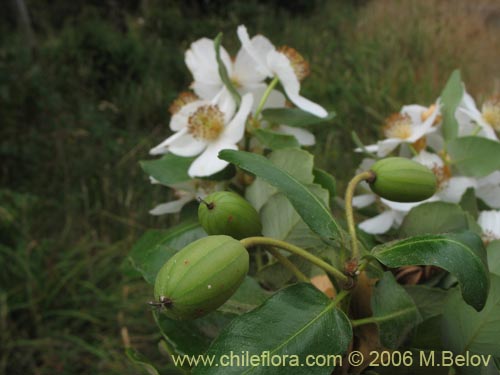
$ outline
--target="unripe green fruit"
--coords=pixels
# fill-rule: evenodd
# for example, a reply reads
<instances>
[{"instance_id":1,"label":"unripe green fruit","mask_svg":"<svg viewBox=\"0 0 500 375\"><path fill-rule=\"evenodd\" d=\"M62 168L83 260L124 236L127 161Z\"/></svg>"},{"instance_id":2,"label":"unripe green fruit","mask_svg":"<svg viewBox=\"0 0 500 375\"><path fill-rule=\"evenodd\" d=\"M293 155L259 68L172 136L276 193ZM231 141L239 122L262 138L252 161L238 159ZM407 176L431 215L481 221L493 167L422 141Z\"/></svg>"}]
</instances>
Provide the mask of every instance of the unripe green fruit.
<instances>
[{"instance_id":1,"label":"unripe green fruit","mask_svg":"<svg viewBox=\"0 0 500 375\"><path fill-rule=\"evenodd\" d=\"M178 252L164 264L157 275L154 288L155 301L151 304L165 308L165 313L171 318L178 320L194 319L202 316L216 309L232 296L241 284L247 274L249 266L249 256L245 247L238 241L228 236L220 235L205 237L191 243Z\"/></svg>"},{"instance_id":2,"label":"unripe green fruit","mask_svg":"<svg viewBox=\"0 0 500 375\"><path fill-rule=\"evenodd\" d=\"M378 161L372 166L371 170L375 175L373 181L368 181L373 192L382 197L392 201L401 202L416 202L424 200L431 197L436 191L437 185L436 177L433 172L423 165L415 161L400 157L390 157Z\"/></svg>"},{"instance_id":3,"label":"unripe green fruit","mask_svg":"<svg viewBox=\"0 0 500 375\"><path fill-rule=\"evenodd\" d=\"M215 235L222 234L230 236L236 239L242 239L248 237L261 235L262 227L260 220L259 215L253 206L247 201L239 195L235 193L222 191L213 193L204 198L198 209L198 217L201 225L209 235Z\"/></svg>"}]
</instances>

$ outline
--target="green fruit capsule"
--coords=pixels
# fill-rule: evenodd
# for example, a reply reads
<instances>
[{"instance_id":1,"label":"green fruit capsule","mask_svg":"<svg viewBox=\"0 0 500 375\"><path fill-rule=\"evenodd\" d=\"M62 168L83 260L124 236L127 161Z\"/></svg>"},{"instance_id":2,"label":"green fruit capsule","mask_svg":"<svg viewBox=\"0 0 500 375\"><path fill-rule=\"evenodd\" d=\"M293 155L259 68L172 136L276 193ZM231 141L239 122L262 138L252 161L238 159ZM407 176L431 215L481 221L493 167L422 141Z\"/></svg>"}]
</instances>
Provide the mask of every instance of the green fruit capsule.
<instances>
[{"instance_id":1,"label":"green fruit capsule","mask_svg":"<svg viewBox=\"0 0 500 375\"><path fill-rule=\"evenodd\" d=\"M222 191L224 192L216 192L209 195L202 200L198 210L198 216L200 223L208 235L217 235L222 234L230 236L236 239L242 239L248 237L261 235L262 227L260 220L259 215L253 206L246 200L236 193Z\"/></svg>"},{"instance_id":2,"label":"green fruit capsule","mask_svg":"<svg viewBox=\"0 0 500 375\"><path fill-rule=\"evenodd\" d=\"M150 303L164 308L165 312L170 318L178 320L194 319L202 316L216 309L232 296L244 280L249 268L249 256L245 247L238 241L228 236L220 235L205 237L189 244L167 261L160 270L156 278L154 289L155 302Z\"/></svg>"},{"instance_id":3,"label":"green fruit capsule","mask_svg":"<svg viewBox=\"0 0 500 375\"><path fill-rule=\"evenodd\" d=\"M415 161L400 157L391 157L377 161L370 170L375 174L373 181L368 181L373 192L382 197L392 201L401 202L417 202L429 198L436 192L437 184L436 178L433 172L423 165Z\"/></svg>"}]
</instances>

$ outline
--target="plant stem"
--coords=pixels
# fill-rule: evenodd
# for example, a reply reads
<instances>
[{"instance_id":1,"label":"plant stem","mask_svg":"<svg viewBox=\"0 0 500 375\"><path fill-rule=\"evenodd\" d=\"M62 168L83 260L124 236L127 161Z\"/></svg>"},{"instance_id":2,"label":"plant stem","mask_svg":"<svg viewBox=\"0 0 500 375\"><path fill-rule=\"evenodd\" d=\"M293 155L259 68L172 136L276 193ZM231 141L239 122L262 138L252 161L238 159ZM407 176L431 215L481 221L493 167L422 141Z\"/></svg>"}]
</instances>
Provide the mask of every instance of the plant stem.
<instances>
[{"instance_id":1,"label":"plant stem","mask_svg":"<svg viewBox=\"0 0 500 375\"><path fill-rule=\"evenodd\" d=\"M319 258L315 256L303 249L296 246L283 241L267 237L250 237L240 240L243 246L247 249L258 245L271 246L279 248L302 257L303 258L316 265L336 278L340 280L345 283L349 281L348 277L331 265Z\"/></svg>"},{"instance_id":2,"label":"plant stem","mask_svg":"<svg viewBox=\"0 0 500 375\"><path fill-rule=\"evenodd\" d=\"M258 118L270 94L275 87L279 81L279 77L274 77L273 79L268 86L261 99L255 112L253 116L254 119L258 120Z\"/></svg>"},{"instance_id":3,"label":"plant stem","mask_svg":"<svg viewBox=\"0 0 500 375\"><path fill-rule=\"evenodd\" d=\"M277 250L273 248L269 248L268 251L281 263L294 274L296 278L300 281L309 283L311 282L309 278L303 273L300 270L296 265L291 262L288 258L284 256Z\"/></svg>"},{"instance_id":4,"label":"plant stem","mask_svg":"<svg viewBox=\"0 0 500 375\"><path fill-rule=\"evenodd\" d=\"M382 317L367 317L369 318L364 318L355 320L351 320L351 324L353 328L356 327L363 325L380 322L386 320Z\"/></svg>"},{"instance_id":5,"label":"plant stem","mask_svg":"<svg viewBox=\"0 0 500 375\"><path fill-rule=\"evenodd\" d=\"M345 207L348 229L351 239L351 257L356 260L360 257L359 250L354 219L352 202L355 190L358 184L362 181L367 180L369 181L374 179L375 175L373 171L365 171L355 176L349 183L346 190L345 197Z\"/></svg>"}]
</instances>

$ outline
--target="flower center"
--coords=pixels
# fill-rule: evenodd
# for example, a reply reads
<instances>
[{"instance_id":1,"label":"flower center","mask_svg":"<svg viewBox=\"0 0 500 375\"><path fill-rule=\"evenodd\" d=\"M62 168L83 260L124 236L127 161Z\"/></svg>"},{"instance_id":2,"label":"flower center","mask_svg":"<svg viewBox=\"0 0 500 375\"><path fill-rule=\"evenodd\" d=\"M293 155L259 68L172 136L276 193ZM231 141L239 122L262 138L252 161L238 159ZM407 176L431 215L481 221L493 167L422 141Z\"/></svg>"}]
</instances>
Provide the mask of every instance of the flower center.
<instances>
[{"instance_id":1,"label":"flower center","mask_svg":"<svg viewBox=\"0 0 500 375\"><path fill-rule=\"evenodd\" d=\"M298 80L300 81L307 77L310 73L310 68L309 64L298 51L293 48L287 46L283 46L278 49L278 51L286 56L289 60L296 76L297 76Z\"/></svg>"},{"instance_id":2,"label":"flower center","mask_svg":"<svg viewBox=\"0 0 500 375\"><path fill-rule=\"evenodd\" d=\"M189 118L188 123L188 132L195 138L210 141L217 139L223 130L224 126L224 115L220 109L215 105L207 105L199 107Z\"/></svg>"},{"instance_id":3,"label":"flower center","mask_svg":"<svg viewBox=\"0 0 500 375\"><path fill-rule=\"evenodd\" d=\"M410 138L412 134L411 129L411 118L407 115L399 113L395 113L386 119L386 124L383 129L384 134L387 138L391 138L406 139Z\"/></svg>"},{"instance_id":4,"label":"flower center","mask_svg":"<svg viewBox=\"0 0 500 375\"><path fill-rule=\"evenodd\" d=\"M482 115L484 120L490 125L491 125L494 130L500 131L500 94L495 96L491 97L483 103L482 110Z\"/></svg>"},{"instance_id":5,"label":"flower center","mask_svg":"<svg viewBox=\"0 0 500 375\"><path fill-rule=\"evenodd\" d=\"M452 176L450 167L447 165L441 165L441 166L434 164L434 165L431 170L432 170L436 177L437 183L437 190L440 191L445 188L448 184L451 177Z\"/></svg>"},{"instance_id":6,"label":"flower center","mask_svg":"<svg viewBox=\"0 0 500 375\"><path fill-rule=\"evenodd\" d=\"M187 104L188 104L197 100L198 100L198 98L194 93L185 91L187 92L181 92L177 98L173 101L169 108L169 111L171 115L173 115L179 112L181 108Z\"/></svg>"}]
</instances>

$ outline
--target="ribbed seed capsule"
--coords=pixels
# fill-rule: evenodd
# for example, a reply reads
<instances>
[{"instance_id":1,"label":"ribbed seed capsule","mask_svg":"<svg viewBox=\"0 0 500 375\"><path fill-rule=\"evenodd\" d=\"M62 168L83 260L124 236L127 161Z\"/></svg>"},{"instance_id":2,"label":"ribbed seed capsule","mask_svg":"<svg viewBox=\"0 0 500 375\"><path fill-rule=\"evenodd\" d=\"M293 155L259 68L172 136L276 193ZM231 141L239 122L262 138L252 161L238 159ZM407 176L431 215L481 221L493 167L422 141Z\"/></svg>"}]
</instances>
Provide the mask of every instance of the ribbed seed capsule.
<instances>
[{"instance_id":1,"label":"ribbed seed capsule","mask_svg":"<svg viewBox=\"0 0 500 375\"><path fill-rule=\"evenodd\" d=\"M436 178L433 172L426 167L415 161L400 157L391 157L377 161L372 167L370 171L374 172L374 180L368 181L373 192L382 197L392 201L401 202L418 202L429 198L436 192L437 184Z\"/></svg>"},{"instance_id":2,"label":"ribbed seed capsule","mask_svg":"<svg viewBox=\"0 0 500 375\"><path fill-rule=\"evenodd\" d=\"M194 319L202 316L216 309L229 299L239 287L247 274L249 266L249 255L244 246L238 241L228 236L221 235L204 237L190 244L177 253L164 264L157 276L154 288L155 301L153 305L161 306L169 317L178 320Z\"/></svg>"},{"instance_id":3,"label":"ribbed seed capsule","mask_svg":"<svg viewBox=\"0 0 500 375\"><path fill-rule=\"evenodd\" d=\"M200 223L208 235L217 235L222 234L230 236L236 239L242 239L248 237L261 235L262 227L260 220L259 215L250 203L236 193L223 191L213 193L204 198L199 207L198 212L198 216Z\"/></svg>"}]
</instances>

